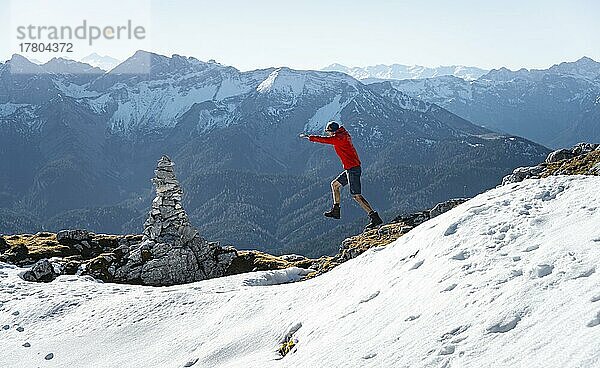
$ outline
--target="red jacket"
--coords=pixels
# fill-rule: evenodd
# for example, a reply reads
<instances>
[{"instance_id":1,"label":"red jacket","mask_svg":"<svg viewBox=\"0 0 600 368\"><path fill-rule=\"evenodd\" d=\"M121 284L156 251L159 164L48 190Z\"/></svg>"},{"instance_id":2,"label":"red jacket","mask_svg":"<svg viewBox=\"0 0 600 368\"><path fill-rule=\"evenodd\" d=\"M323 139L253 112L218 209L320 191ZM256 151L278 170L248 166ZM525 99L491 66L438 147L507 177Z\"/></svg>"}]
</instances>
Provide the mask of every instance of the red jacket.
<instances>
[{"instance_id":1,"label":"red jacket","mask_svg":"<svg viewBox=\"0 0 600 368\"><path fill-rule=\"evenodd\" d=\"M337 154L341 160L345 170L361 165L357 152L352 143L351 137L344 127L340 127L332 136L326 136L328 137L310 135L308 138L311 142L315 142L327 144L332 144Z\"/></svg>"}]
</instances>

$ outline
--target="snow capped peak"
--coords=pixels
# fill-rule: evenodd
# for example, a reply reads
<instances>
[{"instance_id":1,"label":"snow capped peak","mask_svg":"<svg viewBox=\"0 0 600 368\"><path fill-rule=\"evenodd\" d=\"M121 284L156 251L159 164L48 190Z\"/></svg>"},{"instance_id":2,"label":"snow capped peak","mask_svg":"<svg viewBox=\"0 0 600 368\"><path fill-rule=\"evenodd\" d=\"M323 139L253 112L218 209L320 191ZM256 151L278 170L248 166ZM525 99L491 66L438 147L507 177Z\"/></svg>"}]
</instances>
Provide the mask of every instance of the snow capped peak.
<instances>
[{"instance_id":1,"label":"snow capped peak","mask_svg":"<svg viewBox=\"0 0 600 368\"><path fill-rule=\"evenodd\" d=\"M187 57L175 54L170 57L142 50L138 50L135 54L111 70L108 74L115 75L147 74L154 77L161 76L183 75L202 71L211 68L229 68L217 63L206 63L192 57Z\"/></svg>"},{"instance_id":2,"label":"snow capped peak","mask_svg":"<svg viewBox=\"0 0 600 368\"><path fill-rule=\"evenodd\" d=\"M168 57L141 50L138 50L130 57L118 65L109 72L111 74L139 74L150 73L153 68L158 69L160 65L168 64Z\"/></svg>"},{"instance_id":3,"label":"snow capped peak","mask_svg":"<svg viewBox=\"0 0 600 368\"><path fill-rule=\"evenodd\" d=\"M593 79L600 76L600 63L593 60L593 59L584 56L576 61L572 62L563 62L559 64L553 66L548 70L549 72L572 75L589 79Z\"/></svg>"},{"instance_id":4,"label":"snow capped peak","mask_svg":"<svg viewBox=\"0 0 600 368\"><path fill-rule=\"evenodd\" d=\"M306 74L294 72L287 68L277 68L271 72L267 78L257 86L256 90L260 93L267 93L271 92L285 94L290 94L295 97L299 96L303 92L306 79Z\"/></svg>"},{"instance_id":5,"label":"snow capped peak","mask_svg":"<svg viewBox=\"0 0 600 368\"><path fill-rule=\"evenodd\" d=\"M95 53L93 53L81 59L81 62L83 62L106 71L108 71L112 69L122 62L117 59L113 58L109 56L102 56Z\"/></svg>"},{"instance_id":6,"label":"snow capped peak","mask_svg":"<svg viewBox=\"0 0 600 368\"><path fill-rule=\"evenodd\" d=\"M520 68L519 70L513 71L505 67L494 69L480 78L480 80L496 81L507 82L519 78L529 80L540 80L546 75L567 75L575 77L593 80L600 75L600 64L592 59L587 57L583 57L578 60L573 62L564 62L554 65L547 69L532 69Z\"/></svg>"}]
</instances>

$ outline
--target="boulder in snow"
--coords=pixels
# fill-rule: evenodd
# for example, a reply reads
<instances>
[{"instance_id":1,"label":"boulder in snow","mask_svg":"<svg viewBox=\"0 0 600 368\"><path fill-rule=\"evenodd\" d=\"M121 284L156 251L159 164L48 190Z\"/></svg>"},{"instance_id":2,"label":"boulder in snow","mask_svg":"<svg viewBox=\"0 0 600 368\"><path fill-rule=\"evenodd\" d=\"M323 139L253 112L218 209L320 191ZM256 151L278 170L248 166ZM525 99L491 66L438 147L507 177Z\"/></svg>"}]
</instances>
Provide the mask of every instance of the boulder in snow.
<instances>
[{"instance_id":1,"label":"boulder in snow","mask_svg":"<svg viewBox=\"0 0 600 368\"><path fill-rule=\"evenodd\" d=\"M41 259L33 265L31 269L24 272L21 276L23 280L35 282L51 282L60 274L56 272L52 263L47 259Z\"/></svg>"}]
</instances>

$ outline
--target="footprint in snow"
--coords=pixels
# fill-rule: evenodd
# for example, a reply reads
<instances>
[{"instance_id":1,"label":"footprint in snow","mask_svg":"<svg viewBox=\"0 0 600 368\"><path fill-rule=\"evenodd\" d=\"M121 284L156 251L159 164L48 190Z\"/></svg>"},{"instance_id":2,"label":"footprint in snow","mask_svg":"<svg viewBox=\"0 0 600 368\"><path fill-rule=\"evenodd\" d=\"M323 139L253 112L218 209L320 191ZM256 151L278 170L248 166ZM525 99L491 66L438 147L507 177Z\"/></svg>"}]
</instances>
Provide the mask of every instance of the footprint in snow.
<instances>
[{"instance_id":1,"label":"footprint in snow","mask_svg":"<svg viewBox=\"0 0 600 368\"><path fill-rule=\"evenodd\" d=\"M552 265L544 264L540 264L535 267L532 271L532 276L534 277L541 278L549 275L553 272L554 266Z\"/></svg>"},{"instance_id":2,"label":"footprint in snow","mask_svg":"<svg viewBox=\"0 0 600 368\"><path fill-rule=\"evenodd\" d=\"M441 291L441 292L445 292L452 291L457 285L458 284L455 283L451 284Z\"/></svg>"},{"instance_id":3,"label":"footprint in snow","mask_svg":"<svg viewBox=\"0 0 600 368\"><path fill-rule=\"evenodd\" d=\"M441 355L449 355L454 353L455 351L455 346L451 344L449 345L443 346L440 350L438 354Z\"/></svg>"},{"instance_id":4,"label":"footprint in snow","mask_svg":"<svg viewBox=\"0 0 600 368\"><path fill-rule=\"evenodd\" d=\"M446 229L443 235L446 236L452 235L452 234L456 233L456 232L458 228L458 223L453 223Z\"/></svg>"},{"instance_id":5,"label":"footprint in snow","mask_svg":"<svg viewBox=\"0 0 600 368\"><path fill-rule=\"evenodd\" d=\"M190 360L189 361L185 363L183 367L190 367L194 365L199 359L197 358Z\"/></svg>"},{"instance_id":6,"label":"footprint in snow","mask_svg":"<svg viewBox=\"0 0 600 368\"><path fill-rule=\"evenodd\" d=\"M376 354L378 353L369 353L362 357L362 359L366 359L365 360L373 358L378 355Z\"/></svg>"},{"instance_id":7,"label":"footprint in snow","mask_svg":"<svg viewBox=\"0 0 600 368\"><path fill-rule=\"evenodd\" d=\"M487 331L491 333L505 333L515 328L520 321L521 321L521 317L518 315L510 317L509 318L493 325L487 328Z\"/></svg>"},{"instance_id":8,"label":"footprint in snow","mask_svg":"<svg viewBox=\"0 0 600 368\"><path fill-rule=\"evenodd\" d=\"M424 260L421 260L416 262L408 269L410 270L414 270L419 268L424 262Z\"/></svg>"},{"instance_id":9,"label":"footprint in snow","mask_svg":"<svg viewBox=\"0 0 600 368\"><path fill-rule=\"evenodd\" d=\"M538 249L539 247L539 245L530 245L532 246L528 246L524 251L525 252L530 252Z\"/></svg>"},{"instance_id":10,"label":"footprint in snow","mask_svg":"<svg viewBox=\"0 0 600 368\"><path fill-rule=\"evenodd\" d=\"M516 277L521 276L523 275L523 271L519 269L514 269L510 271L511 276Z\"/></svg>"},{"instance_id":11,"label":"footprint in snow","mask_svg":"<svg viewBox=\"0 0 600 368\"><path fill-rule=\"evenodd\" d=\"M451 259L456 260L466 260L470 255L468 251L463 250L456 254L451 257Z\"/></svg>"},{"instance_id":12,"label":"footprint in snow","mask_svg":"<svg viewBox=\"0 0 600 368\"><path fill-rule=\"evenodd\" d=\"M512 226L509 224L505 224L505 225L501 227L498 231L501 233L505 233L509 231L507 230L510 230Z\"/></svg>"},{"instance_id":13,"label":"footprint in snow","mask_svg":"<svg viewBox=\"0 0 600 368\"><path fill-rule=\"evenodd\" d=\"M591 267L591 268L585 270L574 276L573 279L575 279L589 277L593 274L594 274L596 270L595 267Z\"/></svg>"},{"instance_id":14,"label":"footprint in snow","mask_svg":"<svg viewBox=\"0 0 600 368\"><path fill-rule=\"evenodd\" d=\"M598 312L597 312L596 316L585 325L588 327L595 327L599 325L600 325L600 311Z\"/></svg>"},{"instance_id":15,"label":"footprint in snow","mask_svg":"<svg viewBox=\"0 0 600 368\"><path fill-rule=\"evenodd\" d=\"M359 301L359 304L368 302L376 297L380 294L380 291L378 290L373 293L367 296Z\"/></svg>"},{"instance_id":16,"label":"footprint in snow","mask_svg":"<svg viewBox=\"0 0 600 368\"><path fill-rule=\"evenodd\" d=\"M417 315L412 315L406 318L405 321L413 321L417 319L422 315L419 314Z\"/></svg>"},{"instance_id":17,"label":"footprint in snow","mask_svg":"<svg viewBox=\"0 0 600 368\"><path fill-rule=\"evenodd\" d=\"M448 332L444 333L439 339L440 342L443 342L453 338L459 335L468 330L470 326L468 325L461 325Z\"/></svg>"}]
</instances>

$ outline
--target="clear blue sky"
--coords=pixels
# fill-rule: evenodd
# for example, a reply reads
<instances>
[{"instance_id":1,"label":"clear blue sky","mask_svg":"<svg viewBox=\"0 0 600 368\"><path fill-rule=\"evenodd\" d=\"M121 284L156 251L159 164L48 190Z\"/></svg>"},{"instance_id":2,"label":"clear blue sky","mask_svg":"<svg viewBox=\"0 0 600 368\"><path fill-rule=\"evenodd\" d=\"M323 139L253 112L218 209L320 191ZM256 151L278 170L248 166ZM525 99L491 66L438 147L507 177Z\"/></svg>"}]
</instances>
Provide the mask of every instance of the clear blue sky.
<instances>
[{"instance_id":1,"label":"clear blue sky","mask_svg":"<svg viewBox=\"0 0 600 368\"><path fill-rule=\"evenodd\" d=\"M100 54L108 54L123 60L138 47L169 55L175 53L196 57L202 60L212 59L244 70L272 66L287 66L306 69L320 68L335 62L352 66L385 63L419 64L429 66L457 64L494 68L504 66L514 69L547 67L557 62L575 60L585 55L600 61L600 0L475 1L471 0L444 1L440 0L410 1L374 0L368 1L314 0L292 1L257 0L249 1L157 0L137 1L131 9L121 10L126 0L77 1L77 6L70 5L67 16L60 8L61 4L69 5L69 0L46 2L31 0L12 0L20 4L30 2L37 21L69 16L71 20L93 18L94 14L104 13L106 19L117 16L149 22L148 38L144 44L98 44L94 50ZM10 0L0 0L0 29L5 35L0 42L0 58L7 59L15 50L16 41L10 38L11 17ZM18 25L30 18L20 17Z\"/></svg>"}]
</instances>

